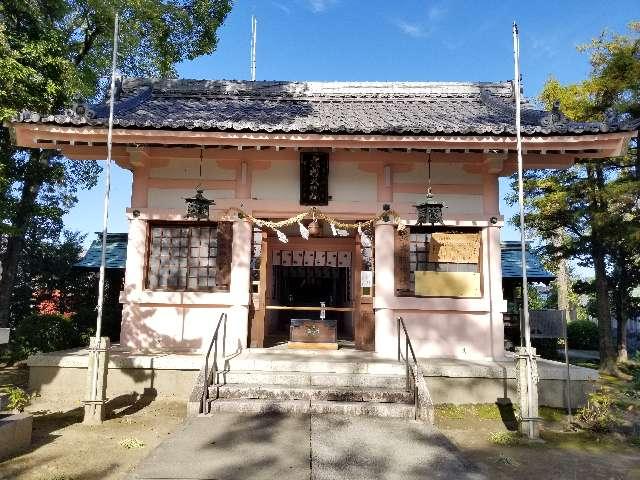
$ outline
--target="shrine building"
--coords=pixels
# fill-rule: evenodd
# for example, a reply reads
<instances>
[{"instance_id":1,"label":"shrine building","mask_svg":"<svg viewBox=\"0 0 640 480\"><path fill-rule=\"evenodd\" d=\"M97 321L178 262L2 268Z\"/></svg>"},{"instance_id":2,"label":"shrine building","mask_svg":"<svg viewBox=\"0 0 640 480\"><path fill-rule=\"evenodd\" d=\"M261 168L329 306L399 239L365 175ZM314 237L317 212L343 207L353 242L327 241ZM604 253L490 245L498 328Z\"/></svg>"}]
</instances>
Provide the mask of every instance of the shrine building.
<instances>
[{"instance_id":1,"label":"shrine building","mask_svg":"<svg viewBox=\"0 0 640 480\"><path fill-rule=\"evenodd\" d=\"M503 315L507 308L502 289L500 231L505 221L499 210L498 180L517 171L513 83L343 82L275 82L168 80L126 78L117 84L113 136L113 160L133 173L125 278L120 298L123 308L120 347L132 352L202 352L207 350L221 313L228 314L223 338L227 355L274 344L300 348L348 348L373 351L382 357L396 358L398 347L398 316L403 318L417 356L477 360L505 359ZM601 158L622 155L635 132L626 124L572 122L556 109L544 112L525 102L522 113L524 168L565 169L581 158ZM26 112L9 125L17 146L58 149L67 157L78 161L106 158L108 104L78 105L63 114L47 116Z\"/></svg>"}]
</instances>

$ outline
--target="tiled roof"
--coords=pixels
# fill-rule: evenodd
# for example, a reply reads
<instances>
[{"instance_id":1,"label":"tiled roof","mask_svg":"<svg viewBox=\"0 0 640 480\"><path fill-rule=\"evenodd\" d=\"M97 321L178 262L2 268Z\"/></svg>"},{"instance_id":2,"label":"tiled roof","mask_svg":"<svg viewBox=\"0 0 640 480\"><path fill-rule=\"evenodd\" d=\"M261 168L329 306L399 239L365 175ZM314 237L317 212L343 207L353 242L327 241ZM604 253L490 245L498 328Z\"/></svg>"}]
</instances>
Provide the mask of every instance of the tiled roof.
<instances>
[{"instance_id":1,"label":"tiled roof","mask_svg":"<svg viewBox=\"0 0 640 480\"><path fill-rule=\"evenodd\" d=\"M446 83L442 82L315 82L204 80L168 80L129 78L118 84L113 125L128 128L250 132L380 134L460 134L515 134L513 86L511 82ZM557 109L551 112L536 109L525 102L522 114L523 134L576 134L631 130L632 126L611 120L606 123L568 121ZM92 106L78 105L60 115L41 116L37 113L23 112L15 121L80 126L87 125L106 126L108 117L107 103Z\"/></svg>"},{"instance_id":2,"label":"tiled roof","mask_svg":"<svg viewBox=\"0 0 640 480\"><path fill-rule=\"evenodd\" d=\"M127 252L127 245L128 237L127 233L107 233L106 269L125 269ZM79 262L74 265L75 267L95 270L100 268L101 262L102 240L102 232L97 233L98 238L93 241L83 258Z\"/></svg>"},{"instance_id":3,"label":"tiled roof","mask_svg":"<svg viewBox=\"0 0 640 480\"><path fill-rule=\"evenodd\" d=\"M502 243L501 248L502 270L502 279L522 279L522 273L521 250L521 245L519 241L508 241ZM555 279L555 276L545 269L539 257L535 254L529 251L527 246L526 258L527 270L527 279L534 281L547 282Z\"/></svg>"}]
</instances>

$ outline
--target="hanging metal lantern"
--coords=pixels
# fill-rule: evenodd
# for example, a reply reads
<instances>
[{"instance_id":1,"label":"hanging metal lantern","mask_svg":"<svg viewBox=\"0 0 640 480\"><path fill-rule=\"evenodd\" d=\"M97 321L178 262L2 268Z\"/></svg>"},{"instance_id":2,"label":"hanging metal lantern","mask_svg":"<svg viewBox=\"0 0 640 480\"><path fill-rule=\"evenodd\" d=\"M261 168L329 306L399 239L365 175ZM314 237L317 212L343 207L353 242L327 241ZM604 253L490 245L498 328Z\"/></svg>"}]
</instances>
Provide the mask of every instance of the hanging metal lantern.
<instances>
[{"instance_id":1,"label":"hanging metal lantern","mask_svg":"<svg viewBox=\"0 0 640 480\"><path fill-rule=\"evenodd\" d=\"M187 212L185 216L187 218L192 218L198 220L209 219L209 208L211 205L215 205L215 201L205 198L201 189L197 189L195 197L189 198L184 198L187 205Z\"/></svg>"},{"instance_id":2,"label":"hanging metal lantern","mask_svg":"<svg viewBox=\"0 0 640 480\"><path fill-rule=\"evenodd\" d=\"M417 225L422 225L428 223L433 226L437 223L444 225L443 216L443 209L448 207L442 202L434 200L431 188L431 158L429 153L427 165L428 165L428 187L425 202L414 206L417 211Z\"/></svg>"},{"instance_id":3,"label":"hanging metal lantern","mask_svg":"<svg viewBox=\"0 0 640 480\"><path fill-rule=\"evenodd\" d=\"M433 196L430 191L426 196L427 198L425 202L414 206L417 211L417 224L422 225L426 223L433 225L437 223L444 225L443 216L443 208L447 207L441 202L433 200Z\"/></svg>"}]
</instances>

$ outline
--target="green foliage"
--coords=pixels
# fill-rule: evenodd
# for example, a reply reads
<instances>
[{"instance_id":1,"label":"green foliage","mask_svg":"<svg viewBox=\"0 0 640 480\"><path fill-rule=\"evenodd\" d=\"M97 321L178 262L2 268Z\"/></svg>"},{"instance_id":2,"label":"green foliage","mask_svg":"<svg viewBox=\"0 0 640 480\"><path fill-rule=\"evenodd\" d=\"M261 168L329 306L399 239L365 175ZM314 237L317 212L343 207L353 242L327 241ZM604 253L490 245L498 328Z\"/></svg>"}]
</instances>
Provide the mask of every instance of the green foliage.
<instances>
[{"instance_id":1,"label":"green foliage","mask_svg":"<svg viewBox=\"0 0 640 480\"><path fill-rule=\"evenodd\" d=\"M145 443L134 437L129 437L131 438L126 438L122 440L119 442L122 447L126 449L134 449L143 448L145 445Z\"/></svg>"},{"instance_id":2,"label":"green foliage","mask_svg":"<svg viewBox=\"0 0 640 480\"><path fill-rule=\"evenodd\" d=\"M553 422L558 423L564 421L566 413L566 410L551 407L543 406L539 406L539 416L544 420L548 422Z\"/></svg>"},{"instance_id":3,"label":"green foliage","mask_svg":"<svg viewBox=\"0 0 640 480\"><path fill-rule=\"evenodd\" d=\"M3 0L0 5L0 124L25 109L43 114L60 113L77 98L94 99L103 94L106 83L102 79L110 73L115 13L120 14L118 71L127 76L173 77L177 63L214 52L217 45L217 31L231 9L232 0L190 0L182 1L152 0L110 0L106 1L84 0ZM17 148L11 145L8 129L0 126L0 233L3 237L0 247L4 273L0 282L0 326L21 326L28 318L39 295L52 295L55 282L67 281L62 302L73 305L73 295L66 295L79 285L61 278L56 272L69 273L68 268L56 269L54 252L63 250L67 241L64 233L63 216L76 204L78 190L91 188L96 185L100 169L95 161L70 162L55 151ZM75 318L92 316L87 308ZM77 312L77 308L64 311Z\"/></svg>"},{"instance_id":4,"label":"green foliage","mask_svg":"<svg viewBox=\"0 0 640 480\"><path fill-rule=\"evenodd\" d=\"M467 411L465 407L460 405L450 404L442 404L436 406L436 413L438 417L450 419L463 419L466 417Z\"/></svg>"},{"instance_id":5,"label":"green foliage","mask_svg":"<svg viewBox=\"0 0 640 480\"><path fill-rule=\"evenodd\" d=\"M569 322L567 326L567 333L569 348L585 350L598 350L599 342L599 335L597 323L587 320L576 320L578 321Z\"/></svg>"},{"instance_id":6,"label":"green foliage","mask_svg":"<svg viewBox=\"0 0 640 480\"><path fill-rule=\"evenodd\" d=\"M577 420L581 422L586 429L596 432L608 432L613 430L619 423L614 411L616 399L614 395L607 389L601 389L599 391L589 394L587 404L578 411Z\"/></svg>"},{"instance_id":7,"label":"green foliage","mask_svg":"<svg viewBox=\"0 0 640 480\"><path fill-rule=\"evenodd\" d=\"M553 264L560 259L573 260L582 266L594 268L595 276L596 316L600 325L601 368L611 371L615 370L616 355L611 330L612 309L617 318L627 318L637 302L630 295L631 289L640 283L640 217L637 201L640 196L640 162L637 139L633 139L625 157L604 159L583 159L573 167L562 171L550 170L527 171L524 178L526 219L527 226L533 230L543 243L541 249L548 263ZM634 22L628 35L604 33L581 50L590 55L592 70L588 78L576 84L563 85L551 77L540 94L540 100L549 110L557 101L564 115L579 121L603 121L622 122L640 116L640 27ZM513 204L516 200L515 193L507 200ZM515 216L512 223L519 226L519 221Z\"/></svg>"},{"instance_id":8,"label":"green foliage","mask_svg":"<svg viewBox=\"0 0 640 480\"><path fill-rule=\"evenodd\" d=\"M13 359L21 359L38 352L47 352L68 349L88 344L89 338L92 333L90 329L80 324L75 316L66 316L59 314L31 314L23 319L17 326L10 339L10 348Z\"/></svg>"},{"instance_id":9,"label":"green foliage","mask_svg":"<svg viewBox=\"0 0 640 480\"><path fill-rule=\"evenodd\" d=\"M2 389L1 393L7 394L9 400L7 406L7 410L16 410L22 413L26 407L30 404L30 398L28 394L22 389L18 387L14 386L10 386Z\"/></svg>"},{"instance_id":10,"label":"green foliage","mask_svg":"<svg viewBox=\"0 0 640 480\"><path fill-rule=\"evenodd\" d=\"M496 404L465 404L461 405L451 404L441 404L436 406L436 415L441 418L460 420L469 417L474 417L486 420L496 420L502 418L500 410Z\"/></svg>"},{"instance_id":11,"label":"green foliage","mask_svg":"<svg viewBox=\"0 0 640 480\"><path fill-rule=\"evenodd\" d=\"M490 442L496 445L503 446L517 446L521 442L521 438L520 434L516 432L506 431L499 432L490 432L488 438Z\"/></svg>"},{"instance_id":12,"label":"green foliage","mask_svg":"<svg viewBox=\"0 0 640 480\"><path fill-rule=\"evenodd\" d=\"M110 68L115 12L120 12L119 69L124 75L171 77L176 75L175 65L180 62L213 53L217 45L217 31L224 21L231 8L232 0L191 0L180 2L160 0L140 0L133 2L122 0L101 1L87 0L52 0L45 2L34 2L26 0L5 0L0 5L0 76L4 79L0 87L0 121L25 108L45 114L67 106L72 98L77 95L92 97L100 88L100 78L107 76Z\"/></svg>"}]
</instances>

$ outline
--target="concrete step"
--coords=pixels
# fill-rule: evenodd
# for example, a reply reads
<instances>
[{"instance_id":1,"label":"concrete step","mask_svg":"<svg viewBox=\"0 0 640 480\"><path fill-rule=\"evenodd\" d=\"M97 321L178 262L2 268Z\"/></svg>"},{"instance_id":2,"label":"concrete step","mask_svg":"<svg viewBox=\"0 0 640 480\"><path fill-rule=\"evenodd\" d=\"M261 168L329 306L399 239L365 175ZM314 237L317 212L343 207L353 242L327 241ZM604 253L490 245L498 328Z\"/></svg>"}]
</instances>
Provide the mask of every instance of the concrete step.
<instances>
[{"instance_id":1,"label":"concrete step","mask_svg":"<svg viewBox=\"0 0 640 480\"><path fill-rule=\"evenodd\" d=\"M278 413L297 414L338 414L350 416L366 416L398 418L415 418L415 406L399 403L357 402L324 401L306 400L287 400L279 401L264 399L218 399L210 402L210 413L225 412L231 412L253 414Z\"/></svg>"},{"instance_id":2,"label":"concrete step","mask_svg":"<svg viewBox=\"0 0 640 480\"><path fill-rule=\"evenodd\" d=\"M286 359L280 359L273 355L268 358L241 357L230 359L227 364L227 370L277 372L335 373L356 374L399 375L405 374L405 367L402 363L392 360L363 361L342 359L318 360L311 358L305 361Z\"/></svg>"},{"instance_id":3,"label":"concrete step","mask_svg":"<svg viewBox=\"0 0 640 480\"><path fill-rule=\"evenodd\" d=\"M236 384L227 384L210 388L210 398L216 398L216 387L218 391L217 398L234 399L258 399L281 400L305 400L328 401L366 402L391 403L413 403L413 394L402 389L372 388L336 387L298 386L294 387L279 385L258 385Z\"/></svg>"},{"instance_id":4,"label":"concrete step","mask_svg":"<svg viewBox=\"0 0 640 480\"><path fill-rule=\"evenodd\" d=\"M262 385L311 386L336 387L384 388L391 389L403 389L407 381L403 375L385 375L371 374L296 372L237 371L233 370L218 373L218 384L239 384Z\"/></svg>"}]
</instances>

